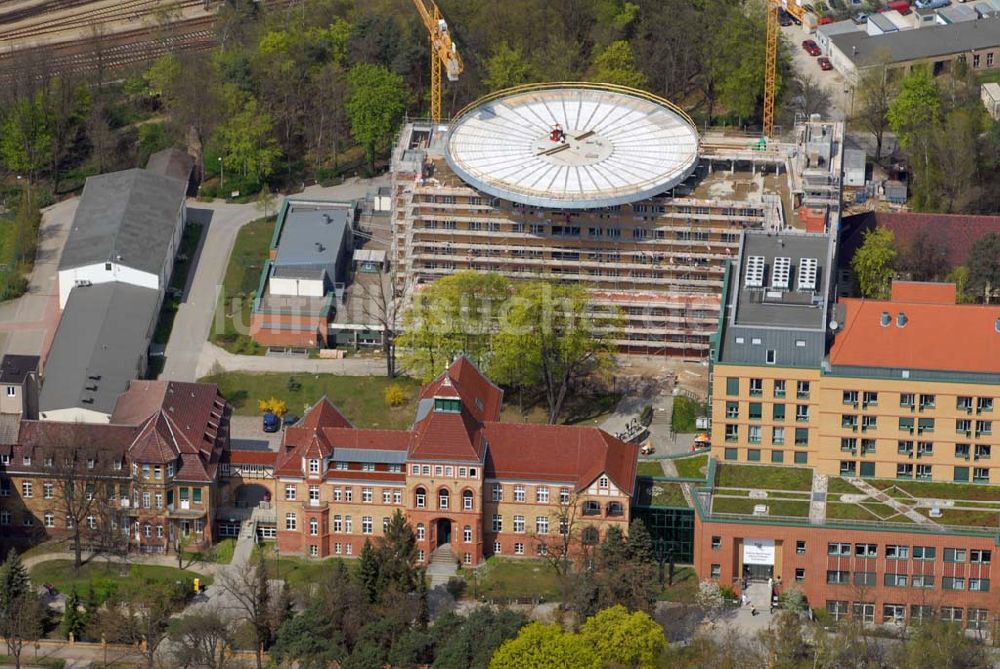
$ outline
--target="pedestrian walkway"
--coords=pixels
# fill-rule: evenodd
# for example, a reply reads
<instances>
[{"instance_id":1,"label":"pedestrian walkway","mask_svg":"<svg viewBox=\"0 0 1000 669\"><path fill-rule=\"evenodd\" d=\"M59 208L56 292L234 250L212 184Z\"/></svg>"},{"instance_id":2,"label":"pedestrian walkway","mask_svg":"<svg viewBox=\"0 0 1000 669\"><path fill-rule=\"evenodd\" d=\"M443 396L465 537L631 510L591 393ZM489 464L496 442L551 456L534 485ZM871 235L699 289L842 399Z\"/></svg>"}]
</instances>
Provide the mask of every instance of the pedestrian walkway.
<instances>
[{"instance_id":1,"label":"pedestrian walkway","mask_svg":"<svg viewBox=\"0 0 1000 669\"><path fill-rule=\"evenodd\" d=\"M243 355L232 354L210 342L205 342L198 360L195 377L200 378L208 375L219 369L230 372L337 374L347 376L380 376L386 374L386 364L382 358L352 357L340 359L312 359L308 358Z\"/></svg>"},{"instance_id":2,"label":"pedestrian walkway","mask_svg":"<svg viewBox=\"0 0 1000 669\"><path fill-rule=\"evenodd\" d=\"M890 496L881 491L860 478L855 477L844 479L860 491L877 501L893 508L896 512L905 516L914 523L930 528L937 529L942 529L940 524L917 512L913 508Z\"/></svg>"},{"instance_id":3,"label":"pedestrian walkway","mask_svg":"<svg viewBox=\"0 0 1000 669\"><path fill-rule=\"evenodd\" d=\"M812 479L812 484L810 498L809 519L811 524L824 524L826 519L826 509L828 485L828 476L814 471Z\"/></svg>"},{"instance_id":4,"label":"pedestrian walkway","mask_svg":"<svg viewBox=\"0 0 1000 669\"><path fill-rule=\"evenodd\" d=\"M178 568L177 554L130 553L125 561L106 553L83 551L82 558L84 564L99 560L106 560L112 564L122 564L157 565ZM27 556L22 559L25 568L29 570L40 563L56 560L74 560L74 553L70 550L65 550ZM199 561L193 563L183 562L184 568L208 576L214 576L219 572L221 565L209 562Z\"/></svg>"},{"instance_id":5,"label":"pedestrian walkway","mask_svg":"<svg viewBox=\"0 0 1000 669\"><path fill-rule=\"evenodd\" d=\"M445 586L450 578L456 576L457 566L457 561L456 557L452 551L450 544L444 544L431 553L431 559L426 571L431 581L430 585L432 589L441 586Z\"/></svg>"}]
</instances>

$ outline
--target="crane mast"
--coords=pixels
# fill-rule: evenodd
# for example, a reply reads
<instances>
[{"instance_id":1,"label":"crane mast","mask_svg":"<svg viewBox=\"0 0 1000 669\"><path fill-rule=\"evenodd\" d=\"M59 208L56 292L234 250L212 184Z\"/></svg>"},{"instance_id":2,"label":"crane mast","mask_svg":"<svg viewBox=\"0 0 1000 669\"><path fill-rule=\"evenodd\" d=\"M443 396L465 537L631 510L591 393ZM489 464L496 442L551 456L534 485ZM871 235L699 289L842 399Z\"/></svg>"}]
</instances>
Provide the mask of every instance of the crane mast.
<instances>
[{"instance_id":1,"label":"crane mast","mask_svg":"<svg viewBox=\"0 0 1000 669\"><path fill-rule=\"evenodd\" d=\"M773 135L776 87L776 66L779 30L779 22L778 18L780 3L776 0L769 0L767 7L767 21L765 71L765 83L763 107L763 134L765 138L769 138Z\"/></svg>"},{"instance_id":2,"label":"crane mast","mask_svg":"<svg viewBox=\"0 0 1000 669\"><path fill-rule=\"evenodd\" d=\"M413 0L429 35L431 55L430 61L431 75L431 120L436 123L440 122L442 115L442 69L449 81L457 81L464 68L462 60L450 35L447 23L443 18L434 0L423 0Z\"/></svg>"}]
</instances>

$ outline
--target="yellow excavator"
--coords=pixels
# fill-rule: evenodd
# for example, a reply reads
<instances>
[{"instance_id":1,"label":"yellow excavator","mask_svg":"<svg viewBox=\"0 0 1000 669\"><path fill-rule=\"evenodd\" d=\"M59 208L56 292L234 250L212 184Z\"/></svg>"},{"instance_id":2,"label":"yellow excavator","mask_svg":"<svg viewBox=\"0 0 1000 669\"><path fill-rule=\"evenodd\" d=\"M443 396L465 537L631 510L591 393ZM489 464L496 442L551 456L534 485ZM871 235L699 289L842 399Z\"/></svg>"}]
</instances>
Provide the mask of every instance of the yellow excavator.
<instances>
[{"instance_id":1,"label":"yellow excavator","mask_svg":"<svg viewBox=\"0 0 1000 669\"><path fill-rule=\"evenodd\" d=\"M439 9L433 0L412 0L418 11L429 34L431 53L431 118L434 123L440 123L442 115L442 70L443 68L449 81L457 81L464 68L462 60L450 35L447 23L443 18Z\"/></svg>"}]
</instances>

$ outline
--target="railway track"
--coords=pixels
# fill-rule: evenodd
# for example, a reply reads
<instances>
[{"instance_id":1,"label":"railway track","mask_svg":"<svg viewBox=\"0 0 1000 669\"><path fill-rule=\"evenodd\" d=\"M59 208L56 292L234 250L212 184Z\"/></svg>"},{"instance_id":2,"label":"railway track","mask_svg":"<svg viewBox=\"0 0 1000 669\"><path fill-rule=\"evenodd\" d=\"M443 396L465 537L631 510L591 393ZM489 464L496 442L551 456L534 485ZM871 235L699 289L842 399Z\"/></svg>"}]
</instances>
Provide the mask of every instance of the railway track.
<instances>
[{"instance_id":1,"label":"railway track","mask_svg":"<svg viewBox=\"0 0 1000 669\"><path fill-rule=\"evenodd\" d=\"M89 9L67 14L33 25L22 26L0 31L0 41L34 38L40 38L74 30L86 29L92 26L119 21L137 21L160 12L168 13L174 11L181 11L187 8L203 5L202 0L182 0L170 3L163 3L159 0L121 0L113 5ZM0 25L8 23L0 20Z\"/></svg>"}]
</instances>

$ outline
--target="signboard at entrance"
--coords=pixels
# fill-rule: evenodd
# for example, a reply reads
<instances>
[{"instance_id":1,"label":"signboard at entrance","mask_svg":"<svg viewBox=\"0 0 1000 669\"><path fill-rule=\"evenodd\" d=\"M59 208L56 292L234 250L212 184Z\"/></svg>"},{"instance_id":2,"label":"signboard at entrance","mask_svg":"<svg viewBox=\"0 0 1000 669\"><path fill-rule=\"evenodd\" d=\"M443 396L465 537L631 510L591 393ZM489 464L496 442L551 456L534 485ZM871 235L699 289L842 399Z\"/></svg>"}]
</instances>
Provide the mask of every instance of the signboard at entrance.
<instances>
[{"instance_id":1,"label":"signboard at entrance","mask_svg":"<svg viewBox=\"0 0 1000 669\"><path fill-rule=\"evenodd\" d=\"M743 543L743 563L747 565L755 564L758 565L774 565L775 561L775 544L774 540L768 539L745 539Z\"/></svg>"}]
</instances>

